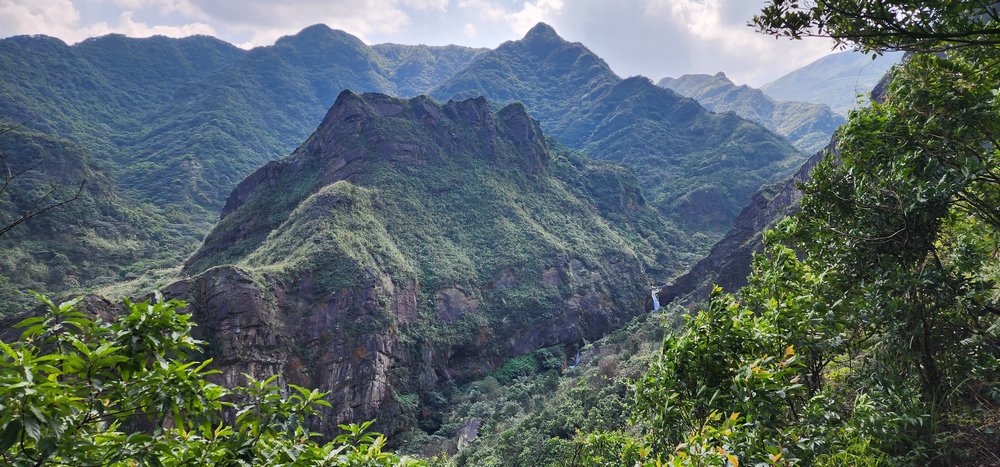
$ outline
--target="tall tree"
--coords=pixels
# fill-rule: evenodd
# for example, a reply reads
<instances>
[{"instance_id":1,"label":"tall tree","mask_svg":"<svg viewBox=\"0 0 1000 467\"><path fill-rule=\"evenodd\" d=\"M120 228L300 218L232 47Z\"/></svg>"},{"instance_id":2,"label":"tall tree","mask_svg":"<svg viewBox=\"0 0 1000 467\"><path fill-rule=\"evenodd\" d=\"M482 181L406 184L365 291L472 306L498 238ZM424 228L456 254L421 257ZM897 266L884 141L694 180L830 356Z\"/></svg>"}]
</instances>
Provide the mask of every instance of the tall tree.
<instances>
[{"instance_id":1,"label":"tall tree","mask_svg":"<svg viewBox=\"0 0 1000 467\"><path fill-rule=\"evenodd\" d=\"M58 199L60 187L56 186L49 186L40 194L35 196L27 202L23 208L19 209L16 204L11 204L16 211L9 214L8 220L0 225L0 237L24 222L79 199L82 194L87 180L82 180L76 190L62 199ZM0 151L0 171L2 171L2 181L0 181L0 198L11 195L10 191L17 180L38 168L38 164L21 167L13 167L6 152ZM0 138L7 134L18 130L23 124L0 127Z\"/></svg>"}]
</instances>

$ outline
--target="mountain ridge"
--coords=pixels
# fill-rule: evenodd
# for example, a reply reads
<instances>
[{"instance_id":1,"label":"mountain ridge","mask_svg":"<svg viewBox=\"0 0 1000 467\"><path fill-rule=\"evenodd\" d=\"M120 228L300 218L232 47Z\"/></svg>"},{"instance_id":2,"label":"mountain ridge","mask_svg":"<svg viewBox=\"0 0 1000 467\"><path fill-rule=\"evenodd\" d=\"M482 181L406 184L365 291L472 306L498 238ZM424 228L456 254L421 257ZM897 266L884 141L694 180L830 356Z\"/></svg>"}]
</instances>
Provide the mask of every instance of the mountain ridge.
<instances>
[{"instance_id":1,"label":"mountain ridge","mask_svg":"<svg viewBox=\"0 0 1000 467\"><path fill-rule=\"evenodd\" d=\"M480 55L465 69L432 90L430 95L440 100L483 95L496 102L522 101L547 133L563 143L597 158L629 164L638 173L650 202L679 222L686 229L712 237L728 227L749 195L764 183L775 181L793 170L805 158L779 136L764 128L740 118L710 115L694 100L656 86L645 77L619 78L601 58L581 44L565 41L548 25L540 22L520 40L506 42L494 50ZM720 158L725 161L720 167L733 173L708 175L706 167L717 166ZM718 183L719 178L741 181L737 183Z\"/></svg>"},{"instance_id":2,"label":"mountain ridge","mask_svg":"<svg viewBox=\"0 0 1000 467\"><path fill-rule=\"evenodd\" d=\"M814 104L802 102L781 102L773 100L762 91L746 85L736 85L722 71L713 75L686 75L676 78L663 78L656 85L671 89L683 95L694 98L707 109L719 113L731 111L743 117L761 124L788 139L792 144L805 153L811 154L824 148L835 130L846 121L843 117L835 113L826 104Z\"/></svg>"}]
</instances>

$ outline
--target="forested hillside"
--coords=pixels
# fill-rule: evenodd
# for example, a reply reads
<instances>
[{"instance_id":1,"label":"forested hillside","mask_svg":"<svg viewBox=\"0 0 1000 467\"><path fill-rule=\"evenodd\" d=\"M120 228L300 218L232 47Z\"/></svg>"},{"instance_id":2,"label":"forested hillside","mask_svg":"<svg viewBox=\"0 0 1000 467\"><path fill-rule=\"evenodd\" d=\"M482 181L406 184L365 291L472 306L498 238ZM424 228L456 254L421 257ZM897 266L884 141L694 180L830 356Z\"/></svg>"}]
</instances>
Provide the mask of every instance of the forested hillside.
<instances>
[{"instance_id":1,"label":"forested hillside","mask_svg":"<svg viewBox=\"0 0 1000 467\"><path fill-rule=\"evenodd\" d=\"M825 58L766 87L841 106L861 86L858 56L907 54L847 116L823 150L808 158L785 139L814 148L839 120L822 104L786 104L718 75L689 75L664 82L704 104L638 76L623 79L583 44L567 42L544 23L492 50L450 46L367 45L355 36L319 24L248 51L211 37L133 39L114 34L69 45L44 35L0 39L0 464L19 466L327 465L332 466L966 466L1000 464L1000 5L975 1L767 0L748 25L780 40L819 39L852 52ZM526 20L486 2L474 6L495 19ZM448 14L449 9L420 3L421 15ZM712 9L686 11L698 25Z\"/></svg>"}]
</instances>

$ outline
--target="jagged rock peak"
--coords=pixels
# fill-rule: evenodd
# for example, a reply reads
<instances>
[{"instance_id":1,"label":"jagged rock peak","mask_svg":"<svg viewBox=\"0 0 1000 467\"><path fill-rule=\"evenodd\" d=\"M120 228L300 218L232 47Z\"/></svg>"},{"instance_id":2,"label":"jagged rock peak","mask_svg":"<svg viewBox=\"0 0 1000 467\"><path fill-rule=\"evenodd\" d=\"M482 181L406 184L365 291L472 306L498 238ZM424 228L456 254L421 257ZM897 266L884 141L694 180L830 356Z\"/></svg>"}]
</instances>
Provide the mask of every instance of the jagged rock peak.
<instances>
[{"instance_id":1,"label":"jagged rock peak","mask_svg":"<svg viewBox=\"0 0 1000 467\"><path fill-rule=\"evenodd\" d=\"M494 113L488 100L482 96L460 100L452 100L445 104L441 104L426 96L420 96L409 99L398 98L378 93L358 94L345 89L340 94L319 127L304 147L311 148L328 146L335 140L345 141L357 138L378 120L406 120L419 123L431 137L441 142L454 140L459 133L455 132L455 125L476 131L480 140L495 140L494 144L512 144L515 150L503 158L520 166L529 172L537 173L546 169L549 158L548 148L539 123L531 117L521 103L513 103ZM505 151L496 147L492 154L498 156Z\"/></svg>"},{"instance_id":2,"label":"jagged rock peak","mask_svg":"<svg viewBox=\"0 0 1000 467\"><path fill-rule=\"evenodd\" d=\"M357 118L362 115L386 117L405 118L416 120L426 120L435 125L444 115L459 123L473 125L483 125L494 118L488 101L483 96L460 100L453 100L443 105L426 96L419 96L409 99L399 98L379 93L367 93L357 94L347 89L340 93L319 128Z\"/></svg>"},{"instance_id":3,"label":"jagged rock peak","mask_svg":"<svg viewBox=\"0 0 1000 467\"><path fill-rule=\"evenodd\" d=\"M538 122L531 117L522 103L516 102L508 105L494 114L488 100L481 96L459 100L451 100L443 105L426 96L419 96L408 99L399 98L379 93L355 93L349 90L345 90L340 93L319 128L348 121L352 121L363 115L384 117L407 118L415 120L426 120L435 125L444 115L459 124L477 126L495 123L506 129L512 129L513 133L509 135L516 141L524 142L529 132L534 139L544 140Z\"/></svg>"}]
</instances>

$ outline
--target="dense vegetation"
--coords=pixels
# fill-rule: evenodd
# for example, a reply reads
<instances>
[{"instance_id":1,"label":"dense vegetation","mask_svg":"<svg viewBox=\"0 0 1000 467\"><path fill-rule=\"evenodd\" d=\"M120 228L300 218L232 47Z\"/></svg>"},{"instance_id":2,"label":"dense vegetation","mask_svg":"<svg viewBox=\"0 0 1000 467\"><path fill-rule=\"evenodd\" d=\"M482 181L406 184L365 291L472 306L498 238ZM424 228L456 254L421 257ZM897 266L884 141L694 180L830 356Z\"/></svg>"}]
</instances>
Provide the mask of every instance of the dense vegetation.
<instances>
[{"instance_id":1,"label":"dense vegetation","mask_svg":"<svg viewBox=\"0 0 1000 467\"><path fill-rule=\"evenodd\" d=\"M745 85L737 86L722 72L712 75L685 75L678 78L663 78L656 84L685 96L693 98L707 109L718 113L733 112L742 117L758 123L787 138L795 147L808 154L814 154L827 146L834 131L844 122L844 118L832 112L827 105L802 102L777 102L758 90Z\"/></svg>"},{"instance_id":2,"label":"dense vegetation","mask_svg":"<svg viewBox=\"0 0 1000 467\"><path fill-rule=\"evenodd\" d=\"M646 303L648 283L673 273L707 237L686 239L663 214L695 213L732 205L741 193L792 164L773 134L730 114L718 116L643 79L619 80L579 44L567 44L543 25L471 64L515 97L521 92L554 116L565 110L557 101L572 85L591 86L591 107L572 102L572 118L594 123L587 135L557 116L542 124L596 154L618 154L661 186L648 206L636 174L618 164L586 158L545 137L520 103L494 112L483 98L447 103L342 92L318 130L291 157L267 164L241 183L228 199L221 221L183 268L188 277L170 287L191 299L192 315L177 301L126 302L124 314L92 300L46 305L13 328L0 330L0 446L6 463L17 465L206 465L392 465L415 462L383 451L385 437L368 431L370 423L335 425L345 415L391 413L404 449L460 465L982 465L1000 461L1000 11L977 0L920 1L773 0L753 22L765 33L791 37L826 35L866 53L898 49L914 52L885 82L884 100L851 112L837 145L803 185L801 208L766 235L766 249L755 258L748 285L733 295L717 288L695 314L679 317L674 310L633 318ZM76 201L46 218L75 226L24 224L3 257L7 280L85 284L89 268L107 277L137 269L108 267L105 256L130 261L130 248L184 239L170 226L191 223L172 212L149 216L145 202L206 207L208 200L127 188L111 161L125 154L115 141L85 137L81 121L55 119L43 133L31 128L3 134L12 166L65 166L62 173L29 170L0 201L6 213L28 210L52 186L71 190L81 178L92 182ZM314 97L332 90L293 73L346 50L342 45L301 50L288 38L230 63L252 82L280 82ZM348 74L395 87L388 75L425 83L441 76L418 70L424 63L453 67L467 51L384 48L360 50ZM568 61L578 65L544 96L525 89L539 62L560 70ZM306 113L310 100L282 101L277 86L261 85L260 104ZM190 118L195 100L224 97L249 105L239 93L199 94L181 84L166 94L195 96L175 110ZM253 119L293 133L292 119L249 111ZM53 262L37 254L50 238L66 241ZM325 28L309 28L300 39L310 43L329 36L353 42ZM723 198L706 185L715 177L737 180ZM709 232L723 221L701 218L682 227ZM214 45L211 63L225 61L227 47ZM193 320L205 327L206 343L193 339ZM21 267L31 260L60 265L54 269ZM691 138L697 135L722 146L698 146ZM43 47L46 39L18 38ZM516 54L545 55L540 62Z\"/></svg>"},{"instance_id":3,"label":"dense vegetation","mask_svg":"<svg viewBox=\"0 0 1000 467\"><path fill-rule=\"evenodd\" d=\"M3 163L5 176L0 196L0 228L15 222L29 213L41 214L26 220L0 235L0 316L29 308L36 300L22 290L45 290L54 287L60 290L79 290L85 287L105 286L116 281L134 279L161 268L174 267L183 259L179 253L193 248L198 226L186 223L187 218L175 212L161 210L121 194L112 173L73 142L18 127L0 135L0 159Z\"/></svg>"},{"instance_id":4,"label":"dense vegetation","mask_svg":"<svg viewBox=\"0 0 1000 467\"><path fill-rule=\"evenodd\" d=\"M464 465L504 465L517 462L553 465L990 465L1000 462L998 419L1000 404L1000 220L996 215L1000 200L1000 97L995 36L971 34L972 43L940 55L918 54L895 71L881 102L854 112L839 134L838 152L827 156L805 184L801 211L782 222L766 239L767 250L756 258L748 284L736 297L716 288L707 304L666 336L652 360L636 355L655 334L642 319L585 350L594 358L574 370L551 370L542 365L510 383L511 391L497 393L489 379L457 392L455 422L483 418L480 444L461 450L455 461ZM966 6L957 19L973 17L980 2L954 3ZM880 47L880 43L859 42L860 47ZM626 337L624 349L614 349Z\"/></svg>"},{"instance_id":5,"label":"dense vegetation","mask_svg":"<svg viewBox=\"0 0 1000 467\"><path fill-rule=\"evenodd\" d=\"M820 164L805 187L802 211L782 223L768 239L768 250L757 258L749 284L736 299L717 290L704 310L689 318L683 331L665 338L662 352L646 375L635 382L634 429L593 434L585 440L583 463L617 465L622 457L650 466L662 459L676 465L734 463L837 465L942 465L1000 463L997 415L1000 404L1000 349L1000 288L1000 220L996 216L1000 192L1000 98L995 35L953 32L964 20L969 32L983 29L981 20L996 24L993 14L983 16L980 2L951 2L913 26L904 4L887 17L899 19L898 29L922 38L928 29L943 28L942 39L911 42L912 37L865 33L886 16L851 18L816 7L817 20L795 8L766 10L757 20L761 28L795 36L799 27L815 27L866 49L914 47L918 50L950 49L942 55L918 53L895 72L884 101L854 112L839 136L839 153ZM960 34L961 41L949 41L948 34Z\"/></svg>"}]
</instances>

